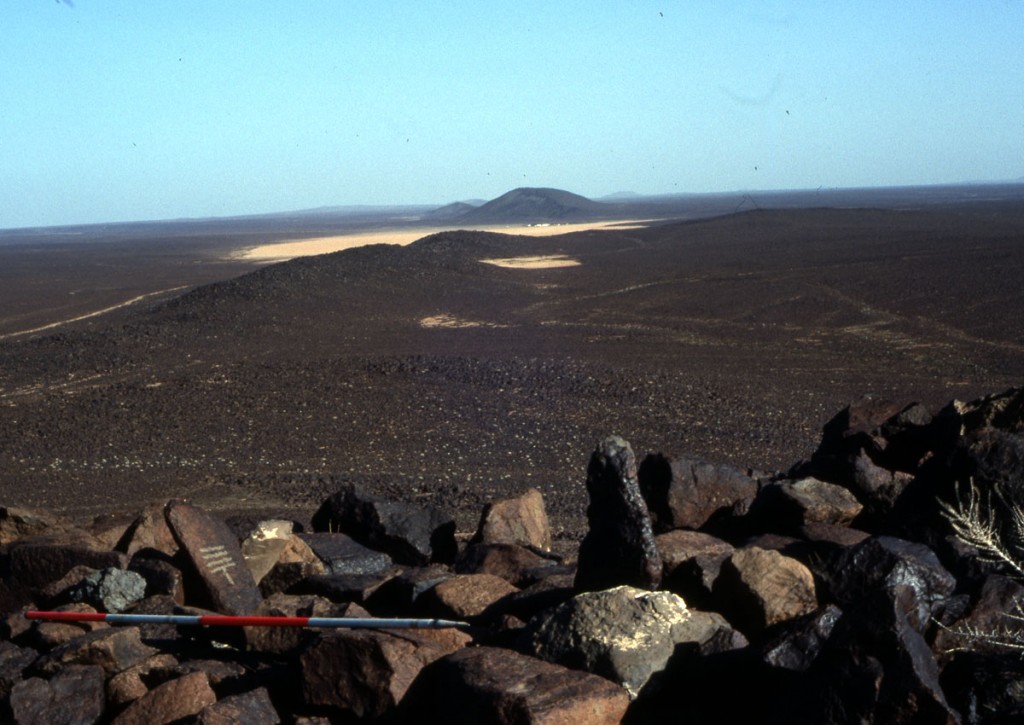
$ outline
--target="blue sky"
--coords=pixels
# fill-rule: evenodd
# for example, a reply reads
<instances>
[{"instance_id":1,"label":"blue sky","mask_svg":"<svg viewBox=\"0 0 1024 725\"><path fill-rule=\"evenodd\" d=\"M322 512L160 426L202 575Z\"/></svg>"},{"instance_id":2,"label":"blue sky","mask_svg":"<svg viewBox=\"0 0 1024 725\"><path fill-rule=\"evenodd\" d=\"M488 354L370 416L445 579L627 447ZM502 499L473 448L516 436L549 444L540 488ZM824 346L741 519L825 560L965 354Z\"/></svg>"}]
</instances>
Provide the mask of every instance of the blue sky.
<instances>
[{"instance_id":1,"label":"blue sky","mask_svg":"<svg viewBox=\"0 0 1024 725\"><path fill-rule=\"evenodd\" d=\"M516 186L554 186L594 197L625 190L655 193L920 184L1021 178L1024 168L1024 0L860 2L514 2L297 0L290 2L73 0L0 0L0 228L242 214L348 204L438 203L496 196Z\"/></svg>"}]
</instances>

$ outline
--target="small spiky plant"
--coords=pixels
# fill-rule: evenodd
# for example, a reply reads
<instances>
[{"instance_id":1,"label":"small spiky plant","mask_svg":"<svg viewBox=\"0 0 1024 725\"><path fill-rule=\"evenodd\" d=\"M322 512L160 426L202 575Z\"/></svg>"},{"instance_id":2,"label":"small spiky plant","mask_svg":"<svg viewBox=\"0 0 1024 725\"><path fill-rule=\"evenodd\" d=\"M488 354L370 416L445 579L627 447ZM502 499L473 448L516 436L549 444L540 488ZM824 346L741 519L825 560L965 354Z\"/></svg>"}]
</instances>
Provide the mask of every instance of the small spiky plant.
<instances>
[{"instance_id":1,"label":"small spiky plant","mask_svg":"<svg viewBox=\"0 0 1024 725\"><path fill-rule=\"evenodd\" d=\"M1024 580L1024 508L1008 499L1000 486L992 486L999 504L994 503L991 490L984 498L972 478L965 497L957 484L955 503L940 501L941 512L951 526L956 537L962 542L977 549L979 560L999 565L1012 573L1013 578ZM1008 624L988 629L962 624L945 629L972 644L986 643L999 648L1024 652L1024 604L1017 602L1011 610L1004 613ZM972 648L964 645L947 651L960 651Z\"/></svg>"}]
</instances>

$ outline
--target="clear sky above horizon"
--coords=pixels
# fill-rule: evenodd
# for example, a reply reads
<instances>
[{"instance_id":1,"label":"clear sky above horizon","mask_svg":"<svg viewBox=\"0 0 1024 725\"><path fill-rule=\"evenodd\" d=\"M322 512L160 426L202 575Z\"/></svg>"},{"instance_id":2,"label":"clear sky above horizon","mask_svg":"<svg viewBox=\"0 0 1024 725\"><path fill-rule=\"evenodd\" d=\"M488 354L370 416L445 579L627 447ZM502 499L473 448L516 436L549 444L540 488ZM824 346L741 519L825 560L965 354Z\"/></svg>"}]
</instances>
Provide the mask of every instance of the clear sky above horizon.
<instances>
[{"instance_id":1,"label":"clear sky above horizon","mask_svg":"<svg viewBox=\"0 0 1024 725\"><path fill-rule=\"evenodd\" d=\"M445 1L129 2L122 0L1 0L0 5L0 228L244 214L350 204L418 204L493 197L519 186L551 186L594 197L627 190L648 194L766 189L902 185L1020 179L1024 172L1024 0L864 2L571 2L523 0L514 3Z\"/></svg>"}]
</instances>

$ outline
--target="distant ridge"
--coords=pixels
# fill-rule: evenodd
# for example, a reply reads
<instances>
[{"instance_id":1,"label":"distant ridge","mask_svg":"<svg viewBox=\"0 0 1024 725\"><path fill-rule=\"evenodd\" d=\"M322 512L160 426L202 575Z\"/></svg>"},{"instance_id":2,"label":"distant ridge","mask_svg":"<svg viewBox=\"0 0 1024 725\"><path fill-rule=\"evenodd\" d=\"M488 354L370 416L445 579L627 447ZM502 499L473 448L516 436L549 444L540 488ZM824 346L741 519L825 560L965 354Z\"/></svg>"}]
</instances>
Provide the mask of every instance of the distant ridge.
<instances>
[{"instance_id":1,"label":"distant ridge","mask_svg":"<svg viewBox=\"0 0 1024 725\"><path fill-rule=\"evenodd\" d=\"M530 223L561 222L607 215L613 207L567 191L549 188L533 188L525 187L515 189L472 210L461 216L458 220L479 223Z\"/></svg>"},{"instance_id":2,"label":"distant ridge","mask_svg":"<svg viewBox=\"0 0 1024 725\"><path fill-rule=\"evenodd\" d=\"M431 220L446 221L455 219L459 219L468 213L477 208L477 206L467 202L455 202L427 212L422 216L426 220Z\"/></svg>"}]
</instances>

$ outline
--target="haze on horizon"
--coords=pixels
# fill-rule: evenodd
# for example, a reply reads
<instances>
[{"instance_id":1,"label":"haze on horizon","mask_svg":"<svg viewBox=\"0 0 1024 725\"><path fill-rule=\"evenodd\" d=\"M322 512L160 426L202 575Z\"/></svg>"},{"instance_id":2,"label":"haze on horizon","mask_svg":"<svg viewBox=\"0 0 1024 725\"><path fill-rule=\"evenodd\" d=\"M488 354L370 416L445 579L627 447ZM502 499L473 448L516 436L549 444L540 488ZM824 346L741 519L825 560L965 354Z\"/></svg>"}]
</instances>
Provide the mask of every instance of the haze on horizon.
<instances>
[{"instance_id":1,"label":"haze on horizon","mask_svg":"<svg viewBox=\"0 0 1024 725\"><path fill-rule=\"evenodd\" d=\"M237 215L352 204L442 204L465 198L492 198L519 186L560 187L592 198L627 190L647 194L929 184L1020 179L1024 173L1024 1L965 3L947 1L800 3L625 2L597 6L576 2L346 2L262 3L222 2L129 3L92 0L24 0L4 5L0 33L0 228Z\"/></svg>"}]
</instances>

